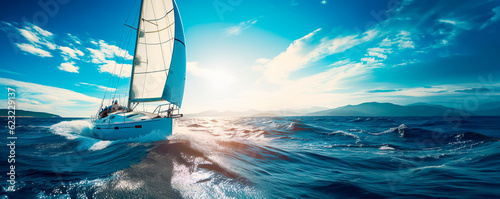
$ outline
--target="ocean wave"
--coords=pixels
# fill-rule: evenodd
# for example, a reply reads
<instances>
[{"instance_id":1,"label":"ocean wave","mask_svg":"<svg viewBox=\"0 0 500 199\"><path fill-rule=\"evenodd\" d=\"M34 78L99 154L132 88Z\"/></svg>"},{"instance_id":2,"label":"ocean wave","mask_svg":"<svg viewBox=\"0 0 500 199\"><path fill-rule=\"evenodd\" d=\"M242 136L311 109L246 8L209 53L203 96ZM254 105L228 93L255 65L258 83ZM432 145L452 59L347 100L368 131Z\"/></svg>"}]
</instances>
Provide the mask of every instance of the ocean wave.
<instances>
[{"instance_id":1,"label":"ocean wave","mask_svg":"<svg viewBox=\"0 0 500 199\"><path fill-rule=\"evenodd\" d=\"M379 149L382 150L396 150L394 148L386 145L381 146Z\"/></svg>"},{"instance_id":2,"label":"ocean wave","mask_svg":"<svg viewBox=\"0 0 500 199\"><path fill-rule=\"evenodd\" d=\"M92 123L88 120L74 120L72 121L64 121L50 126L50 130L55 134L65 137L70 140L73 140L82 136L90 136L93 127Z\"/></svg>"},{"instance_id":3,"label":"ocean wave","mask_svg":"<svg viewBox=\"0 0 500 199\"><path fill-rule=\"evenodd\" d=\"M354 134L342 131L339 130L339 131L332 132L327 134L328 135L338 135L342 136L351 137L355 139L359 139L359 136L358 136Z\"/></svg>"},{"instance_id":4,"label":"ocean wave","mask_svg":"<svg viewBox=\"0 0 500 199\"><path fill-rule=\"evenodd\" d=\"M19 142L19 176L23 177L19 185L19 193L27 193L26 198L38 197L53 198L67 197L76 198L258 198L356 198L370 197L377 198L452 197L449 192L459 192L463 197L498 196L496 177L499 169L500 141L495 136L498 131L497 118L468 118L471 122L459 128L451 127L448 123L434 122L440 118L370 117L369 121L364 117L357 121L352 117L283 117L278 119L272 118L181 118L174 122L173 134L167 137L161 131L154 131L142 137L111 141L98 140L89 136L90 122L83 120L66 121L54 120L58 123L44 128L45 123L34 123L28 132L23 132L23 142ZM436 189L436 181L442 182ZM43 133L43 137L32 136Z\"/></svg>"}]
</instances>

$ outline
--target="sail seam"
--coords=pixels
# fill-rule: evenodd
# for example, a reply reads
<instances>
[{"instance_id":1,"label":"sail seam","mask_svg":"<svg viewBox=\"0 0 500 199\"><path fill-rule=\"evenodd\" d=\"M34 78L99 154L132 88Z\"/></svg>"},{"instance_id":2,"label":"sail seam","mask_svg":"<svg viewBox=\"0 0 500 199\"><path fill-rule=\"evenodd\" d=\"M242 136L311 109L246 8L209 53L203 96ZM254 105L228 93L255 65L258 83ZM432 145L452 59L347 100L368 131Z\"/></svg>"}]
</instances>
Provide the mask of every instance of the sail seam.
<instances>
[{"instance_id":1,"label":"sail seam","mask_svg":"<svg viewBox=\"0 0 500 199\"><path fill-rule=\"evenodd\" d=\"M170 38L172 39L169 39L163 42L159 43L143 43L139 42L140 44L145 45L161 45L169 42L175 38Z\"/></svg>"},{"instance_id":2,"label":"sail seam","mask_svg":"<svg viewBox=\"0 0 500 199\"><path fill-rule=\"evenodd\" d=\"M175 24L175 22L171 24L164 28L159 30L153 31L143 32L146 33L156 33L164 30L170 27L174 24Z\"/></svg>"},{"instance_id":3,"label":"sail seam","mask_svg":"<svg viewBox=\"0 0 500 199\"><path fill-rule=\"evenodd\" d=\"M170 69L165 69L163 70L151 71L143 72L139 72L133 74L143 74L154 73L167 71Z\"/></svg>"}]
</instances>

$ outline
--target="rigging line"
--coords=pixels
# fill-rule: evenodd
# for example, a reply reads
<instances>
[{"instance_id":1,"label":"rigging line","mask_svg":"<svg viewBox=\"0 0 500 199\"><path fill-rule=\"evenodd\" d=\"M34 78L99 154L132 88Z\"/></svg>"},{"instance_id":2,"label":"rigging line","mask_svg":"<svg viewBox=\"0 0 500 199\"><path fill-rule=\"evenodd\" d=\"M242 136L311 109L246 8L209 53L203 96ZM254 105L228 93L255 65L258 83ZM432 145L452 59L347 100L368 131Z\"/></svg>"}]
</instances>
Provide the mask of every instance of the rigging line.
<instances>
[{"instance_id":1,"label":"rigging line","mask_svg":"<svg viewBox=\"0 0 500 199\"><path fill-rule=\"evenodd\" d=\"M125 37L125 41L123 44L122 41L122 39L120 39L120 42L118 46L119 46L119 50L117 54L113 54L116 56L115 59L115 63L111 78L112 78L115 73L117 65L119 65L118 62L120 58L121 52L124 51L122 47L122 43L123 45L124 46L126 42L127 39ZM110 98L111 102L109 103L113 103L112 101L115 99L116 95L115 96L117 89L116 87L112 98ZM119 82L120 78L120 76L118 76L117 79L117 83ZM124 29L124 27L121 28ZM123 61L123 58L122 59ZM121 69L120 70L121 72Z\"/></svg>"},{"instance_id":2,"label":"rigging line","mask_svg":"<svg viewBox=\"0 0 500 199\"><path fill-rule=\"evenodd\" d=\"M105 94L103 98L103 102L105 97L108 87L109 89L109 84L110 84L113 77L119 57L116 57L115 64L113 71L106 87L107 87ZM127 16L124 24L127 26L128 26L127 23L130 18L131 14L135 7L135 5L137 1L134 1ZM123 35L123 31L125 27L122 27L122 30L119 45L117 46L121 46L122 42ZM115 98L115 96L117 88L115 88L115 95L114 93L113 98ZM120 47L119 55L120 55L122 50ZM119 78L121 77L118 77L118 81L119 83ZM130 27L134 29L133 27L129 26ZM140 13L140 10L139 11Z\"/></svg>"},{"instance_id":3,"label":"rigging line","mask_svg":"<svg viewBox=\"0 0 500 199\"><path fill-rule=\"evenodd\" d=\"M115 91L113 97L114 99L116 96L116 94L118 90L118 86L121 78L120 78L122 73L125 62L125 57L127 53L127 51L126 50L122 50L123 52L122 60L120 72L118 76L117 85L116 83ZM125 41L125 42L127 46L127 50L130 46L130 40L132 31L129 31L129 35L128 35L126 40ZM118 54L121 55L121 54L122 53Z\"/></svg>"},{"instance_id":4,"label":"rigging line","mask_svg":"<svg viewBox=\"0 0 500 199\"><path fill-rule=\"evenodd\" d=\"M165 56L163 48L163 45L160 45L161 55L162 53L163 67L166 71L167 69L166 68ZM158 30L158 25L157 28L157 33L159 41L163 41L161 39L160 33L160 30ZM154 10L154 5L153 8L153 14L154 18L156 18L156 14ZM166 82L166 78L168 77L168 73L166 72L165 73L166 77L165 78L165 84ZM167 27L162 29L163 30L170 27L172 24L168 26ZM163 8L166 9L165 5L164 4ZM167 20L168 22L168 17ZM163 98L163 93L162 96Z\"/></svg>"},{"instance_id":5,"label":"rigging line","mask_svg":"<svg viewBox=\"0 0 500 199\"><path fill-rule=\"evenodd\" d=\"M119 56L123 50L122 48L119 48L118 56L115 59L115 65L111 74L110 79L106 87L107 87L105 94L101 103L101 107L105 97L106 94L112 79L115 72L119 57ZM131 7L124 24L127 26L128 19L129 19L131 14L135 7L135 5L137 1L135 1ZM123 43L122 44L123 34L125 26L123 26L122 29L119 45L117 46L121 47ZM117 86L113 95L113 100L116 96ZM120 77L118 76L117 84L119 83ZM121 74L121 70L123 69L120 69L120 76ZM123 63L122 66L123 68ZM110 92L111 94L111 89ZM132 26L131 28L133 28ZM127 43L126 41L125 43Z\"/></svg>"},{"instance_id":6,"label":"rigging line","mask_svg":"<svg viewBox=\"0 0 500 199\"><path fill-rule=\"evenodd\" d=\"M125 23L125 25L128 21L128 19L129 19L131 14L135 7L135 5L137 1L134 1L134 2L130 10L128 15L127 16Z\"/></svg>"},{"instance_id":7,"label":"rigging line","mask_svg":"<svg viewBox=\"0 0 500 199\"><path fill-rule=\"evenodd\" d=\"M126 26L135 30L139 30L138 29L131 26L127 24L123 24Z\"/></svg>"},{"instance_id":8,"label":"rigging line","mask_svg":"<svg viewBox=\"0 0 500 199\"><path fill-rule=\"evenodd\" d=\"M105 92L104 93L103 97L101 101L101 103L97 111L97 113L98 115L100 111L105 100L105 98L109 88L109 86L113 77L113 75L112 73L108 81ZM124 27L122 27L120 39L120 42L118 43L121 43L123 38ZM113 74L116 67L116 64L114 69L113 70Z\"/></svg>"}]
</instances>

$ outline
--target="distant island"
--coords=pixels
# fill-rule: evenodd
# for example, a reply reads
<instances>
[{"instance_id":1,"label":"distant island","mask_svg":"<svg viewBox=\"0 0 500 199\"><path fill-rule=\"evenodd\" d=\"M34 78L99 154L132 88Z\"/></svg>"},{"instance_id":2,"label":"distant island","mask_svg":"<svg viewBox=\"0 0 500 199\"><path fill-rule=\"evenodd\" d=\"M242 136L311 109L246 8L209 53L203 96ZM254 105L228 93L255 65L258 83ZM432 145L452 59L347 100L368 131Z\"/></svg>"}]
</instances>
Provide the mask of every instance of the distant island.
<instances>
[{"instance_id":1,"label":"distant island","mask_svg":"<svg viewBox=\"0 0 500 199\"><path fill-rule=\"evenodd\" d=\"M459 115L476 116L500 116L500 103L491 103L482 107L483 108L473 111L469 111L438 105L422 103L419 103L407 105L400 105L389 103L368 102L356 105L349 105L331 109L320 107L315 107L307 109L294 109L274 111L266 111L250 110L242 112L230 111L221 112L212 110L194 114L186 114L185 117L264 117L287 116L355 116L372 117L379 116L398 117L421 116L455 116Z\"/></svg>"},{"instance_id":2,"label":"distant island","mask_svg":"<svg viewBox=\"0 0 500 199\"><path fill-rule=\"evenodd\" d=\"M18 117L25 117L44 118L61 118L61 116L54 114L42 112L27 111L21 110L16 110L15 112L15 116ZM8 115L8 109L0 109L0 117L7 117Z\"/></svg>"}]
</instances>

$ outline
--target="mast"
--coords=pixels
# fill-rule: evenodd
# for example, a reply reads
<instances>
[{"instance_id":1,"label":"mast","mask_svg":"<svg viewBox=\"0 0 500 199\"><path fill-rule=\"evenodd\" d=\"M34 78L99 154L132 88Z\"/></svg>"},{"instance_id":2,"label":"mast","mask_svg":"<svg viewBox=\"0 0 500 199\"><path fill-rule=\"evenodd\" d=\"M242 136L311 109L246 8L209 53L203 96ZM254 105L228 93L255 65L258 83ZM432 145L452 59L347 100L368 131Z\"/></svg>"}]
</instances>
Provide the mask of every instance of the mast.
<instances>
[{"instance_id":1,"label":"mast","mask_svg":"<svg viewBox=\"0 0 500 199\"><path fill-rule=\"evenodd\" d=\"M133 81L135 65L135 61L137 53L137 49L139 44L140 28L141 21L142 19L144 0L141 0L141 3L139 17L137 24L137 32L136 43L134 51L134 56L132 62L132 68L131 72L130 85L128 99L127 107L130 111L131 109L131 98Z\"/></svg>"}]
</instances>

